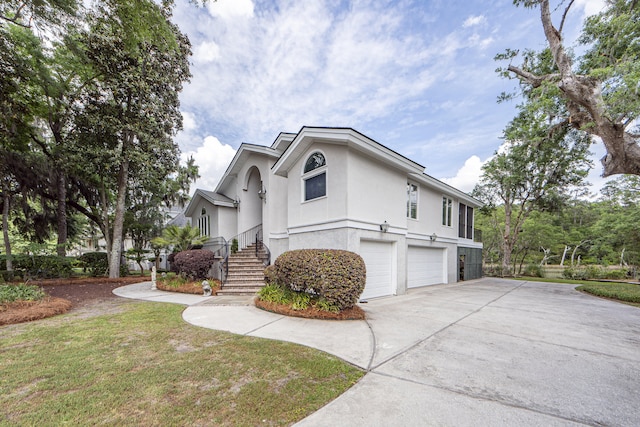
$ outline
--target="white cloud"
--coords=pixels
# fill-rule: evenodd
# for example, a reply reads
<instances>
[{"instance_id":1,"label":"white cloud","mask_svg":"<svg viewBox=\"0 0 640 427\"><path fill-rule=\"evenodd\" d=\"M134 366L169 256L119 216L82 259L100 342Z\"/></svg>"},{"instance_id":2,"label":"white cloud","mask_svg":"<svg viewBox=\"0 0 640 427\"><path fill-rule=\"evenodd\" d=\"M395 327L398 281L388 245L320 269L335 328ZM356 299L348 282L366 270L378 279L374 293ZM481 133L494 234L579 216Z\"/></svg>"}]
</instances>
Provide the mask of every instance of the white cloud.
<instances>
[{"instance_id":1,"label":"white cloud","mask_svg":"<svg viewBox=\"0 0 640 427\"><path fill-rule=\"evenodd\" d=\"M192 155L199 168L199 174L201 177L192 186L192 193L198 188L211 191L214 190L236 152L230 145L222 144L215 136L207 136L196 150L182 153L181 158L184 163Z\"/></svg>"},{"instance_id":2,"label":"white cloud","mask_svg":"<svg viewBox=\"0 0 640 427\"><path fill-rule=\"evenodd\" d=\"M184 131L188 131L193 130L197 128L196 121L194 114L193 114L189 112L182 111L181 114L182 114L183 122L183 129Z\"/></svg>"},{"instance_id":3,"label":"white cloud","mask_svg":"<svg viewBox=\"0 0 640 427\"><path fill-rule=\"evenodd\" d=\"M213 41L209 41L201 43L194 48L193 53L193 57L195 62L206 63L212 62L220 58L220 49L218 45Z\"/></svg>"},{"instance_id":4,"label":"white cloud","mask_svg":"<svg viewBox=\"0 0 640 427\"><path fill-rule=\"evenodd\" d=\"M215 1L211 1L207 3L207 8L211 14L224 20L230 20L242 17L252 17L254 13L254 5L252 0L219 0Z\"/></svg>"},{"instance_id":5,"label":"white cloud","mask_svg":"<svg viewBox=\"0 0 640 427\"><path fill-rule=\"evenodd\" d=\"M482 167L484 163L478 156L474 155L466 160L463 166L459 169L454 177L440 179L444 182L464 192L471 192L478 182L482 173Z\"/></svg>"},{"instance_id":6,"label":"white cloud","mask_svg":"<svg viewBox=\"0 0 640 427\"><path fill-rule=\"evenodd\" d=\"M575 7L583 9L584 17L594 15L602 11L606 6L606 0L577 0L575 3Z\"/></svg>"},{"instance_id":7,"label":"white cloud","mask_svg":"<svg viewBox=\"0 0 640 427\"><path fill-rule=\"evenodd\" d=\"M480 16L471 16L466 19L463 24L464 29L465 28L482 24L486 22L486 18L482 15L478 15Z\"/></svg>"}]
</instances>

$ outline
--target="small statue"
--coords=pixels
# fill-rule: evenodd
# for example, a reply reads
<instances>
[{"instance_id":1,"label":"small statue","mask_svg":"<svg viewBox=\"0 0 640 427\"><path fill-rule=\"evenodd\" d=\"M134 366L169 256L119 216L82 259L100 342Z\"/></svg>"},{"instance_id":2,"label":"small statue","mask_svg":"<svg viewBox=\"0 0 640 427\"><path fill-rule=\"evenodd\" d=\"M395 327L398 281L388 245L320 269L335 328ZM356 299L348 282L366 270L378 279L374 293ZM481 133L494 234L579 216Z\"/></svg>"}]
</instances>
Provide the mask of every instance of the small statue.
<instances>
[{"instance_id":1,"label":"small statue","mask_svg":"<svg viewBox=\"0 0 640 427\"><path fill-rule=\"evenodd\" d=\"M210 285L208 281L206 280L205 279L202 283L203 292L203 296L211 296L212 294L212 290Z\"/></svg>"}]
</instances>

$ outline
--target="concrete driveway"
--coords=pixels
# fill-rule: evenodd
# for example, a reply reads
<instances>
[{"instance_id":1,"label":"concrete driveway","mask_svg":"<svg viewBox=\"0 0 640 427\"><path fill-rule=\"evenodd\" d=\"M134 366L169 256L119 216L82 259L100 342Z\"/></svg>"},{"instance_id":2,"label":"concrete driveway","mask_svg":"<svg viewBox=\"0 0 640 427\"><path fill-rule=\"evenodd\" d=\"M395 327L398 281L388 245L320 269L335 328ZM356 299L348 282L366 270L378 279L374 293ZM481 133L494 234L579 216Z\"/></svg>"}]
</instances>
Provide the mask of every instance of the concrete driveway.
<instances>
[{"instance_id":1,"label":"concrete driveway","mask_svg":"<svg viewBox=\"0 0 640 427\"><path fill-rule=\"evenodd\" d=\"M367 313L367 321L322 321L286 317L256 309L248 298L183 296L150 289L150 283L125 286L113 292L124 297L180 303L190 306L183 312L183 318L193 324L240 334L295 342L329 352L367 370L367 374L348 391L297 425L303 426L505 426L601 425L618 426L640 426L640 309L576 292L573 285L551 284L486 278L457 284L432 286L413 290L407 295L377 299L361 305Z\"/></svg>"},{"instance_id":2,"label":"concrete driveway","mask_svg":"<svg viewBox=\"0 0 640 427\"><path fill-rule=\"evenodd\" d=\"M374 300L364 306L375 341L375 350L366 376L356 385L334 401L301 422L299 426L407 426L446 425L450 426L593 425L640 426L640 309L582 294L574 290L573 286L497 279L482 279L466 283L422 288L404 296Z\"/></svg>"}]
</instances>

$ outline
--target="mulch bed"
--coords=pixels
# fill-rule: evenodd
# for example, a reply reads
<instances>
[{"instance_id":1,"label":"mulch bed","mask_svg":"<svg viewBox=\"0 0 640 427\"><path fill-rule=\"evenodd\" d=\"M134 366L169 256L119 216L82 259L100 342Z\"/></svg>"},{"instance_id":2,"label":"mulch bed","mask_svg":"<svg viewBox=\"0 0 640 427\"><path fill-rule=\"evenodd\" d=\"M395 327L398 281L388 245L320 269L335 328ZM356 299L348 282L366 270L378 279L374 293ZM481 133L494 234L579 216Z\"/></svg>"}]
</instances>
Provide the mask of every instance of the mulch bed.
<instances>
[{"instance_id":1,"label":"mulch bed","mask_svg":"<svg viewBox=\"0 0 640 427\"><path fill-rule=\"evenodd\" d=\"M0 305L0 326L38 320L56 315L65 313L71 309L72 303L68 300L62 298L48 297L39 301L19 301Z\"/></svg>"},{"instance_id":2,"label":"mulch bed","mask_svg":"<svg viewBox=\"0 0 640 427\"><path fill-rule=\"evenodd\" d=\"M199 295L203 295L202 283L201 281L195 282L189 282L181 285L177 287L167 285L160 280L155 282L157 289L165 291L183 293ZM212 296L216 295L218 290L220 289L220 282L213 279L208 279L209 283L212 289Z\"/></svg>"},{"instance_id":3,"label":"mulch bed","mask_svg":"<svg viewBox=\"0 0 640 427\"><path fill-rule=\"evenodd\" d=\"M266 311L288 316L324 320L365 320L365 313L360 307L356 306L336 313L320 310L314 307L310 307L304 310L293 310L290 306L271 302L263 301L259 299L254 299L255 306Z\"/></svg>"},{"instance_id":4,"label":"mulch bed","mask_svg":"<svg viewBox=\"0 0 640 427\"><path fill-rule=\"evenodd\" d=\"M65 313L72 309L86 306L103 300L119 298L112 293L113 289L129 284L150 281L150 277L128 276L115 279L100 277L32 280L28 284L42 287L49 297L37 302L21 301L8 304L0 305L0 325L13 324L37 320Z\"/></svg>"}]
</instances>

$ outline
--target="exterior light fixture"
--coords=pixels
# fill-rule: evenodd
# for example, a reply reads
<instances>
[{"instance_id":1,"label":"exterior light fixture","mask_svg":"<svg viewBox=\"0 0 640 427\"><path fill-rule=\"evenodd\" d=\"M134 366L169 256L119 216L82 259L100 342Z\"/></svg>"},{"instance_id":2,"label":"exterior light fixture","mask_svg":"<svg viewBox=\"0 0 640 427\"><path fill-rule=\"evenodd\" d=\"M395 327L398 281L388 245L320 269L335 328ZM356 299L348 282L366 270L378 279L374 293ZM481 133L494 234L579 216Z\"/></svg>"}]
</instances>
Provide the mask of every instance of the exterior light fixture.
<instances>
[{"instance_id":1,"label":"exterior light fixture","mask_svg":"<svg viewBox=\"0 0 640 427\"><path fill-rule=\"evenodd\" d=\"M433 234L429 236L431 241L434 242L432 241L436 241L437 237L437 235L438 234L434 233Z\"/></svg>"},{"instance_id":2,"label":"exterior light fixture","mask_svg":"<svg viewBox=\"0 0 640 427\"><path fill-rule=\"evenodd\" d=\"M384 233L388 232L389 228L389 225L387 221L385 219L384 223L380 224L380 231Z\"/></svg>"},{"instance_id":3,"label":"exterior light fixture","mask_svg":"<svg viewBox=\"0 0 640 427\"><path fill-rule=\"evenodd\" d=\"M265 188L261 184L261 187L259 191L258 192L258 196L262 199L266 201L266 194L267 192Z\"/></svg>"},{"instance_id":4,"label":"exterior light fixture","mask_svg":"<svg viewBox=\"0 0 640 427\"><path fill-rule=\"evenodd\" d=\"M234 208L238 208L240 203L240 200L236 198L237 199L233 200L233 206Z\"/></svg>"}]
</instances>

